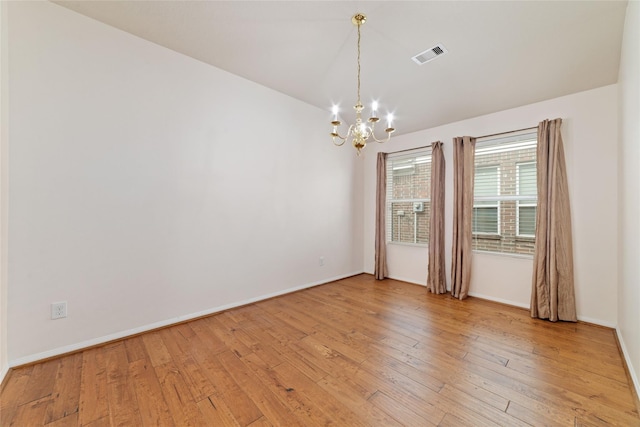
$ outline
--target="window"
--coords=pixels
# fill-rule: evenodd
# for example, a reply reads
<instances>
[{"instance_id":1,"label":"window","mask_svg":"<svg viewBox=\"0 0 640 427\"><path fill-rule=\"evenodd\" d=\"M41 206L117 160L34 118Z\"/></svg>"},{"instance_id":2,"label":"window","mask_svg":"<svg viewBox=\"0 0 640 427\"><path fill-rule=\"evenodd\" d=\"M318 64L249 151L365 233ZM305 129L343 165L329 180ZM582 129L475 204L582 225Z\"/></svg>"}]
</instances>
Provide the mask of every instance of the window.
<instances>
[{"instance_id":1,"label":"window","mask_svg":"<svg viewBox=\"0 0 640 427\"><path fill-rule=\"evenodd\" d=\"M472 246L474 250L483 251L522 254L534 254L535 222L537 199L536 170L536 159L537 137L536 132L528 131L508 134L495 138L478 140L476 144L475 157L474 198L472 226L473 237Z\"/></svg>"},{"instance_id":2,"label":"window","mask_svg":"<svg viewBox=\"0 0 640 427\"><path fill-rule=\"evenodd\" d=\"M387 158L387 189L386 202L387 206L386 225L387 242L405 243L427 245L429 237L430 197L431 152L423 149L395 154L390 154Z\"/></svg>"}]
</instances>

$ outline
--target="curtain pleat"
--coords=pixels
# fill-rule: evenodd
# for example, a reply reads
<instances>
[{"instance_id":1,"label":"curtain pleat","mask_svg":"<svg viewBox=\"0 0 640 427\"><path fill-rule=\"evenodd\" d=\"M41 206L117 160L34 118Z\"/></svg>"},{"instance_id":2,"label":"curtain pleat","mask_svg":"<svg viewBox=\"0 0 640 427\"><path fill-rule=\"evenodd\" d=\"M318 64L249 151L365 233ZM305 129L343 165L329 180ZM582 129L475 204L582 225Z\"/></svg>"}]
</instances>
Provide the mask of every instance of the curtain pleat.
<instances>
[{"instance_id":1,"label":"curtain pleat","mask_svg":"<svg viewBox=\"0 0 640 427\"><path fill-rule=\"evenodd\" d=\"M446 293L445 263L444 254L444 215L445 193L445 162L442 145L439 141L432 144L431 184L430 201L431 199L430 213L429 234L427 286L431 293L440 294Z\"/></svg>"},{"instance_id":2,"label":"curtain pleat","mask_svg":"<svg viewBox=\"0 0 640 427\"><path fill-rule=\"evenodd\" d=\"M574 288L572 237L568 185L562 137L560 131L562 119L542 121L538 127L537 172L538 201L536 219L536 244L532 282L531 309L531 316L552 321L577 321Z\"/></svg>"},{"instance_id":3,"label":"curtain pleat","mask_svg":"<svg viewBox=\"0 0 640 427\"><path fill-rule=\"evenodd\" d=\"M453 138L454 156L454 200L453 223L452 258L451 275L451 295L461 300L467 297L471 278L472 234L473 195L474 179L474 163L476 138L466 136Z\"/></svg>"},{"instance_id":4,"label":"curtain pleat","mask_svg":"<svg viewBox=\"0 0 640 427\"><path fill-rule=\"evenodd\" d=\"M386 259L386 229L385 225L386 203L386 153L378 153L377 158L377 172L376 195L376 215L375 238L375 258L374 275L377 280L382 280L388 275Z\"/></svg>"}]
</instances>

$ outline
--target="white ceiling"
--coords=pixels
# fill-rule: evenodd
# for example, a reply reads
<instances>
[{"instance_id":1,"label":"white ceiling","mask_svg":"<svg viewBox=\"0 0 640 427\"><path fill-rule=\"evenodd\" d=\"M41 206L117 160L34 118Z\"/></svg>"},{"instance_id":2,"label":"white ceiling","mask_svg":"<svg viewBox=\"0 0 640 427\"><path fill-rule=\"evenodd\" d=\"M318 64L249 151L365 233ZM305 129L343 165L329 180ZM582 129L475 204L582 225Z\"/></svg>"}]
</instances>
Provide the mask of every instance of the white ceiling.
<instances>
[{"instance_id":1,"label":"white ceiling","mask_svg":"<svg viewBox=\"0 0 640 427\"><path fill-rule=\"evenodd\" d=\"M355 11L365 13L368 18L362 29L362 100L366 105L373 99L379 99L382 113L388 110L395 112L397 133L406 133L614 83L617 79L626 2L615 1L184 1L54 1L60 5L168 48L210 64L326 110L329 122L332 103L340 103L343 119L348 119L356 100L356 28L350 20ZM420 67L410 57L438 44L443 44L450 52Z\"/></svg>"}]
</instances>

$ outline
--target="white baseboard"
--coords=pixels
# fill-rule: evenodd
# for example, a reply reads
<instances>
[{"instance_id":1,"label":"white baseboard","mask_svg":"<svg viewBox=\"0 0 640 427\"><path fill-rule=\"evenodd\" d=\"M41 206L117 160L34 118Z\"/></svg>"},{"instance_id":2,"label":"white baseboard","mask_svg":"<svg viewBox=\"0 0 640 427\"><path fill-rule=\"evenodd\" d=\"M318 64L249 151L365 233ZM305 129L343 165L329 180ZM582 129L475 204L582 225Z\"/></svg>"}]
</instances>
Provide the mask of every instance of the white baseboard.
<instances>
[{"instance_id":1,"label":"white baseboard","mask_svg":"<svg viewBox=\"0 0 640 427\"><path fill-rule=\"evenodd\" d=\"M475 297L504 304L526 309L529 310L531 305L494 297L493 297L473 292L470 292L469 295ZM577 316L578 320L589 323L614 329L616 328L616 324L611 322L606 321L589 317L581 316Z\"/></svg>"},{"instance_id":2,"label":"white baseboard","mask_svg":"<svg viewBox=\"0 0 640 427\"><path fill-rule=\"evenodd\" d=\"M26 356L10 361L9 365L6 369L32 363L49 358L81 350L116 340L122 339L134 335L205 316L279 296L331 282L364 273L362 271L355 272L297 286L283 290L249 299L228 304L197 312L149 324L123 331L65 346L39 353ZM5 371L0 378L4 378Z\"/></svg>"},{"instance_id":3,"label":"white baseboard","mask_svg":"<svg viewBox=\"0 0 640 427\"><path fill-rule=\"evenodd\" d=\"M625 361L629 374L631 378L636 391L636 395L640 397L640 382L637 374L634 369L630 356L628 352L619 327L615 327L616 333Z\"/></svg>"},{"instance_id":4,"label":"white baseboard","mask_svg":"<svg viewBox=\"0 0 640 427\"><path fill-rule=\"evenodd\" d=\"M468 295L474 297L503 304L517 307L527 309L529 309L529 305L509 300L485 295L473 292L469 292Z\"/></svg>"},{"instance_id":5,"label":"white baseboard","mask_svg":"<svg viewBox=\"0 0 640 427\"><path fill-rule=\"evenodd\" d=\"M593 318L582 316L577 316L579 321L581 321L601 326L607 327L612 329L616 329L617 325L615 323Z\"/></svg>"},{"instance_id":6,"label":"white baseboard","mask_svg":"<svg viewBox=\"0 0 640 427\"><path fill-rule=\"evenodd\" d=\"M398 276L387 276L388 279L391 279L409 283L419 285L425 287L426 285L426 283L422 283L412 279L403 278Z\"/></svg>"}]
</instances>

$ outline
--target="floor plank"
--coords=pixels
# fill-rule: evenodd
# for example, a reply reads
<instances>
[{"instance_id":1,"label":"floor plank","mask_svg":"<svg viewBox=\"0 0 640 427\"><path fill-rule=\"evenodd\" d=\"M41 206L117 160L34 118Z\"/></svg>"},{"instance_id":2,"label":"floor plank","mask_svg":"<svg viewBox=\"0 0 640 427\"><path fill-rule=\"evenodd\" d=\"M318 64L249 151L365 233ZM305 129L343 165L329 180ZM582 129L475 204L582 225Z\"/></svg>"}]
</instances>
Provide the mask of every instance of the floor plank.
<instances>
[{"instance_id":1,"label":"floor plank","mask_svg":"<svg viewBox=\"0 0 640 427\"><path fill-rule=\"evenodd\" d=\"M135 391L138 404L138 410L142 419L143 425L173 426L174 424L169 408L161 389L157 372L154 369L153 363L148 360L139 360L129 364L129 372Z\"/></svg>"},{"instance_id":2,"label":"floor plank","mask_svg":"<svg viewBox=\"0 0 640 427\"><path fill-rule=\"evenodd\" d=\"M100 420L109 418L109 404L107 388L107 377L104 350L101 348L95 348L82 352L83 359L81 377L81 385L79 411L79 421L80 425L89 425Z\"/></svg>"},{"instance_id":3,"label":"floor plank","mask_svg":"<svg viewBox=\"0 0 640 427\"><path fill-rule=\"evenodd\" d=\"M105 360L107 384L107 397L109 405L109 416L111 425L129 425L133 424L142 425L142 421L139 410L140 406L137 401L133 380L129 375L130 371L125 347L123 343L107 345L104 350L105 352Z\"/></svg>"},{"instance_id":4,"label":"floor plank","mask_svg":"<svg viewBox=\"0 0 640 427\"><path fill-rule=\"evenodd\" d=\"M81 370L83 361L81 352L60 359L60 365L58 369L52 395L52 402L48 405L45 418L45 424L49 424L73 414L77 414L79 407L79 403L81 387Z\"/></svg>"}]
</instances>

